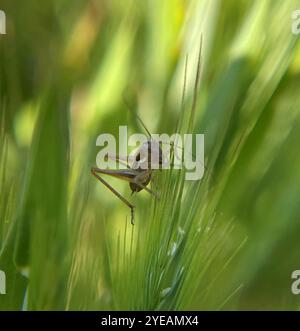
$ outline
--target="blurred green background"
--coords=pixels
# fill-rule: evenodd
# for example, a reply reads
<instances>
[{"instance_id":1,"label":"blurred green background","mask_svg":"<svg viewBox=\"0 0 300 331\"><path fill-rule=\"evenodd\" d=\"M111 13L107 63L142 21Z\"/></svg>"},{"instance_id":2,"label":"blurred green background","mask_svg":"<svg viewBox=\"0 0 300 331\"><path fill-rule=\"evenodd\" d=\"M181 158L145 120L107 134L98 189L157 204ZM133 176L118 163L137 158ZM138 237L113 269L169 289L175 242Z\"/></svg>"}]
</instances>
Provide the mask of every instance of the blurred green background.
<instances>
[{"instance_id":1,"label":"blurred green background","mask_svg":"<svg viewBox=\"0 0 300 331\"><path fill-rule=\"evenodd\" d=\"M204 1L172 0L63 0L27 1L1 0L0 8L6 12L7 35L0 35L0 268L6 273L6 295L0 295L0 309L9 310L190 309L257 309L299 310L300 297L291 293L291 272L300 268L299 234L300 230L300 50L299 37L291 33L291 13L300 7L300 2L292 0L208 0ZM108 178L109 182L136 205L136 226L130 226L128 209L90 174L90 167L95 165L97 152L96 137L103 132L117 135L119 125L128 125L132 133L140 130L134 117L129 114L123 99L124 92L152 133L174 133L178 119L182 122L181 132L186 132L192 104L200 40L202 35L201 75L193 133L205 133L205 173L201 181L191 182L184 181L184 171L164 171L154 176L153 185L162 197L157 201L143 192L131 197L128 184ZM183 88L186 94L183 106L181 98Z\"/></svg>"}]
</instances>

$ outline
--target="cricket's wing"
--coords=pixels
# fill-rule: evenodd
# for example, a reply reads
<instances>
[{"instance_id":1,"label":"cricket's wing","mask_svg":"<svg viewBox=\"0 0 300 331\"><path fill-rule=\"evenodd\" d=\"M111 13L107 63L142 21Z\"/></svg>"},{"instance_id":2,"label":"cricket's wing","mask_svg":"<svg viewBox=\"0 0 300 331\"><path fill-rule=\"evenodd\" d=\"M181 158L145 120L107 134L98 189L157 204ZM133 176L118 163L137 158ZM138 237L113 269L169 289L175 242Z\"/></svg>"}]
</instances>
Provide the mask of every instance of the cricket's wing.
<instances>
[{"instance_id":1,"label":"cricket's wing","mask_svg":"<svg viewBox=\"0 0 300 331\"><path fill-rule=\"evenodd\" d=\"M130 166L129 168L127 157L122 156L114 154L112 154L108 153L107 156L108 158L117 162L120 164L121 164L127 167L127 169L130 169Z\"/></svg>"}]
</instances>

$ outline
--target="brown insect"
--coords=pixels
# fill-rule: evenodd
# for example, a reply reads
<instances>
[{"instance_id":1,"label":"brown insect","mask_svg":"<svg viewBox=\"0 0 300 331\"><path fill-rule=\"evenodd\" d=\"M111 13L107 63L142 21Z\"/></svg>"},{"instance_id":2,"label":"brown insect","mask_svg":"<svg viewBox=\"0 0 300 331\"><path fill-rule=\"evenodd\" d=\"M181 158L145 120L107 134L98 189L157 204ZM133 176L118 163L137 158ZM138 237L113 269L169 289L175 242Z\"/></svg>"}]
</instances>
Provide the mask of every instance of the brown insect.
<instances>
[{"instance_id":1,"label":"brown insect","mask_svg":"<svg viewBox=\"0 0 300 331\"><path fill-rule=\"evenodd\" d=\"M155 169L151 168L150 159L152 162L152 154L155 150L155 154L158 155L156 162L158 162L159 169L163 168L163 165L166 160L162 151L161 146L158 142L151 138L151 135L142 120L137 115L137 118L149 136L148 140L140 147L134 156L134 161L131 167L130 165L119 157L118 156L114 157L116 161L125 165L128 169L116 170L101 169L96 167L91 168L92 174L124 203L131 209L131 224L134 225L134 210L135 206L132 204L117 191L101 177L102 174L109 175L129 182L129 185L132 191L132 194L139 191L144 190L157 197L156 193L147 187L151 181L153 173L157 167ZM197 93L200 74L200 69L202 42L202 36L201 34L199 52L196 75L194 87L194 94L190 119L189 128L192 128L197 101ZM186 57L184 77L184 82L182 98L182 107L184 106L184 102L187 67L187 57ZM148 167L145 167L145 162L147 163Z\"/></svg>"},{"instance_id":2,"label":"brown insect","mask_svg":"<svg viewBox=\"0 0 300 331\"><path fill-rule=\"evenodd\" d=\"M100 176L103 174L115 177L129 182L129 185L133 194L144 190L156 197L159 197L156 193L147 187L147 186L151 181L153 173L156 169L151 168L151 161L153 161L152 154L155 150L156 155L158 155L158 168L161 169L165 161L162 150L159 143L152 138L150 133L140 118L136 116L146 131L149 137L146 142L142 144L133 157L133 162L131 166L122 158L118 156L108 156L109 158L113 158L118 162L125 165L128 169L111 170L94 167L91 168L91 173L124 203L131 209L131 224L134 225L134 208L136 207L125 198L106 181Z\"/></svg>"}]
</instances>

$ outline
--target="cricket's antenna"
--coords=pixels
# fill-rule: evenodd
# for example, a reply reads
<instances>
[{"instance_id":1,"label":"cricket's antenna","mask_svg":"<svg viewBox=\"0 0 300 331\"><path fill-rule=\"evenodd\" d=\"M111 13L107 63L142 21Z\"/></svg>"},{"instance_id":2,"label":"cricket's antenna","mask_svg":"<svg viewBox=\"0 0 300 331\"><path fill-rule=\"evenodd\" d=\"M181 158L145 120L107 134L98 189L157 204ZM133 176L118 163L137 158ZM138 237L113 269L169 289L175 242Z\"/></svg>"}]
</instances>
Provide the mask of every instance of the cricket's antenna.
<instances>
[{"instance_id":1,"label":"cricket's antenna","mask_svg":"<svg viewBox=\"0 0 300 331\"><path fill-rule=\"evenodd\" d=\"M188 63L188 54L187 52L185 59L184 71L183 86L181 101L181 112L184 113L185 98L186 90L187 71ZM181 129L182 121L182 117L184 116L178 116L176 124L176 128L175 132L178 132L179 129Z\"/></svg>"},{"instance_id":2,"label":"cricket's antenna","mask_svg":"<svg viewBox=\"0 0 300 331\"><path fill-rule=\"evenodd\" d=\"M201 67L202 49L202 45L203 37L201 33L200 38L200 42L198 58L196 76L194 86L194 94L192 107L189 125L189 128L192 129L194 121L195 112L197 104L198 84L199 86Z\"/></svg>"},{"instance_id":3,"label":"cricket's antenna","mask_svg":"<svg viewBox=\"0 0 300 331\"><path fill-rule=\"evenodd\" d=\"M185 99L186 89L187 72L188 62L188 54L187 52L185 59L184 73L183 88L181 102L181 110L185 109L184 108Z\"/></svg>"},{"instance_id":4,"label":"cricket's antenna","mask_svg":"<svg viewBox=\"0 0 300 331\"><path fill-rule=\"evenodd\" d=\"M151 134L144 123L140 117L137 113L133 114L135 115L141 125L147 133L149 137L150 138L151 138ZM123 99L125 104L129 110L133 113L133 110L127 99L126 100L125 92L123 92Z\"/></svg>"},{"instance_id":5,"label":"cricket's antenna","mask_svg":"<svg viewBox=\"0 0 300 331\"><path fill-rule=\"evenodd\" d=\"M138 120L145 130L151 139L151 134L142 120L137 113L136 116Z\"/></svg>"}]
</instances>

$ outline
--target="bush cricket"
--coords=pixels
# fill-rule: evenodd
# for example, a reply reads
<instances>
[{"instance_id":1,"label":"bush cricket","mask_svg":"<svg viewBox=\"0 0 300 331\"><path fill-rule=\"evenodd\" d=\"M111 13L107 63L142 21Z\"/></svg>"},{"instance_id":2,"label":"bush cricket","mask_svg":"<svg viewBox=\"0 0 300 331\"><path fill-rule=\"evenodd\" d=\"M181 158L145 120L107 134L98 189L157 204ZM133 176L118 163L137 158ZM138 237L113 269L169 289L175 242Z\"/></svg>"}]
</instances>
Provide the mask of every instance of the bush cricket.
<instances>
[{"instance_id":1,"label":"bush cricket","mask_svg":"<svg viewBox=\"0 0 300 331\"><path fill-rule=\"evenodd\" d=\"M133 162L131 166L129 166L128 162L117 156L113 156L117 162L124 164L128 169L110 170L93 167L91 169L91 173L124 203L131 209L131 224L134 225L134 210L135 206L132 204L117 191L107 182L100 175L109 175L124 180L128 182L132 192L132 194L139 191L144 190L156 197L158 197L156 193L147 187L147 186L151 181L153 173L156 169L162 169L166 163L166 159L163 153L160 144L163 142L158 142L152 138L150 133L140 117L136 114L138 120L146 132L147 132L148 138L146 142L142 144L133 157ZM189 129L192 129L197 101L197 96L198 86L200 79L201 49L202 51L202 36L201 34L196 76L194 86L194 92L189 124ZM181 104L183 110L184 106L185 90L186 84L187 62L187 56L186 58L185 65L183 90ZM152 154L156 154L156 165L154 169L152 168L153 162ZM177 145L171 144L169 145L175 147ZM145 162L147 166L145 168Z\"/></svg>"},{"instance_id":2,"label":"bush cricket","mask_svg":"<svg viewBox=\"0 0 300 331\"><path fill-rule=\"evenodd\" d=\"M132 194L144 190L156 197L159 197L156 193L147 187L151 180L153 173L157 167L157 165L160 170L165 162L162 150L158 142L151 138L151 135L142 120L137 116L138 120L146 131L149 137L147 141L142 144L133 156L133 162L131 166L119 156L107 156L113 158L118 162L124 164L128 169L111 170L94 167L91 168L91 173L124 203L131 209L131 224L134 225L134 209L136 207L132 204L117 191L106 181L100 176L103 174L112 176L124 180L128 182L132 192ZM158 163L154 170L151 166L151 162L153 162L153 157L150 157L154 150L158 157L154 162Z\"/></svg>"}]
</instances>

